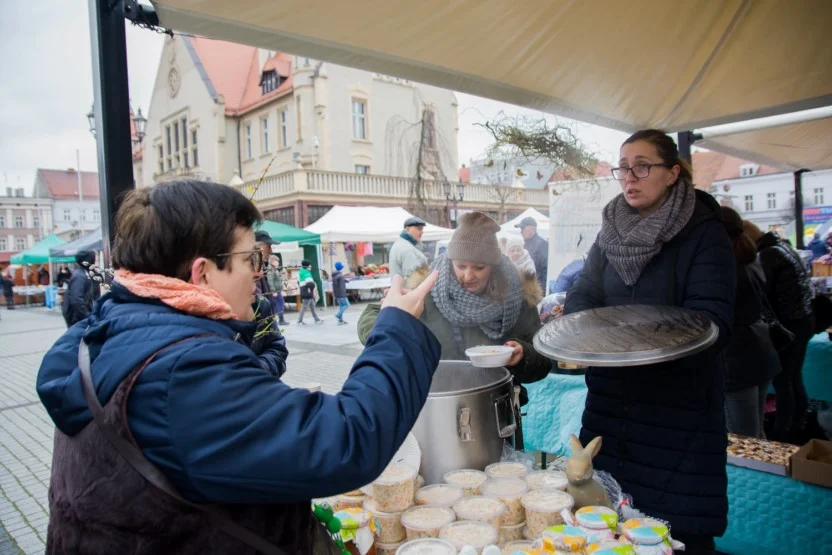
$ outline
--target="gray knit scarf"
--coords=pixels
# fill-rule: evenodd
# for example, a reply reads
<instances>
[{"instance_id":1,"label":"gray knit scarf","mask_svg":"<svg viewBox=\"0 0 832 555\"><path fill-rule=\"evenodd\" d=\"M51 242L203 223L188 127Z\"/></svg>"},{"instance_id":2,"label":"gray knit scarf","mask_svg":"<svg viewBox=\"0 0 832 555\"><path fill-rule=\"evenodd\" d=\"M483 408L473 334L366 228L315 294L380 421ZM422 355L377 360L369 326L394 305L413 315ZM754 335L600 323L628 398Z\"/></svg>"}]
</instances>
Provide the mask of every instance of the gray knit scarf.
<instances>
[{"instance_id":1,"label":"gray knit scarf","mask_svg":"<svg viewBox=\"0 0 832 555\"><path fill-rule=\"evenodd\" d=\"M473 294L464 290L455 277L451 262L443 253L432 265L433 270L439 270L440 274L436 285L432 291L432 297L439 311L452 325L462 328L479 326L490 339L499 339L508 335L517 322L523 304L522 289L519 273L509 259L503 255L499 268L495 267L493 271L501 271L506 278L507 284L506 298L501 301L493 301L482 295Z\"/></svg>"},{"instance_id":2,"label":"gray knit scarf","mask_svg":"<svg viewBox=\"0 0 832 555\"><path fill-rule=\"evenodd\" d=\"M646 218L642 218L637 211L627 203L623 194L618 195L604 208L602 228L598 236L598 243L608 259L626 285L631 286L635 284L646 266L661 250L663 245L677 235L691 219L696 201L694 186L687 179L679 179L676 185L672 187L665 201L661 207Z\"/></svg>"}]
</instances>

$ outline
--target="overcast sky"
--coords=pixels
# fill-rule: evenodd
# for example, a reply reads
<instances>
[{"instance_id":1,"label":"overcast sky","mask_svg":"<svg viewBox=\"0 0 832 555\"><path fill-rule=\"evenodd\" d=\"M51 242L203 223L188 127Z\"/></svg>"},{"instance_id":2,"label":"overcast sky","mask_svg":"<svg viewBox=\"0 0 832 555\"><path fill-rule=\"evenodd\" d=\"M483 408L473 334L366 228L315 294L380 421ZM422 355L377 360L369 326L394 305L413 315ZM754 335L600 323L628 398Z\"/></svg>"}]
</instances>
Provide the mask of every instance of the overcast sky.
<instances>
[{"instance_id":1,"label":"overcast sky","mask_svg":"<svg viewBox=\"0 0 832 555\"><path fill-rule=\"evenodd\" d=\"M0 109L0 185L21 186L31 190L36 168L76 168L76 149L80 154L80 165L83 170L97 170L95 143L89 130L86 116L93 102L88 5L86 0L17 0L3 3L3 16L0 20ZM131 101L134 109L140 107L147 112L163 42L162 35L127 25L127 40ZM508 114L536 114L510 105L459 93L459 161L464 163L481 155L490 146L487 134L473 124L492 118L502 111ZM578 135L606 159L613 160L624 137L620 132L578 123Z\"/></svg>"}]
</instances>

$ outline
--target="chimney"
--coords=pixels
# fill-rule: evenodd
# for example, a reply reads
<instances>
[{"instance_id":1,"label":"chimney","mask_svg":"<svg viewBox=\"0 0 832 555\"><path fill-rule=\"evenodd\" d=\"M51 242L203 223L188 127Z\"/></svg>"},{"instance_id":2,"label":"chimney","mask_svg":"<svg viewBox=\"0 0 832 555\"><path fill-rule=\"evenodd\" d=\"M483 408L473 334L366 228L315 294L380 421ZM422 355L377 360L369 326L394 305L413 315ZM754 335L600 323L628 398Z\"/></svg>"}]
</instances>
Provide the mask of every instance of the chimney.
<instances>
[{"instance_id":1,"label":"chimney","mask_svg":"<svg viewBox=\"0 0 832 555\"><path fill-rule=\"evenodd\" d=\"M24 189L22 188L19 188L15 189L15 197L20 198L26 197L25 196Z\"/></svg>"},{"instance_id":2,"label":"chimney","mask_svg":"<svg viewBox=\"0 0 832 555\"><path fill-rule=\"evenodd\" d=\"M75 168L68 168L67 171L69 173L74 174L76 172Z\"/></svg>"},{"instance_id":3,"label":"chimney","mask_svg":"<svg viewBox=\"0 0 832 555\"><path fill-rule=\"evenodd\" d=\"M8 197L12 197L13 195L13 189L10 187L6 187L6 196Z\"/></svg>"}]
</instances>

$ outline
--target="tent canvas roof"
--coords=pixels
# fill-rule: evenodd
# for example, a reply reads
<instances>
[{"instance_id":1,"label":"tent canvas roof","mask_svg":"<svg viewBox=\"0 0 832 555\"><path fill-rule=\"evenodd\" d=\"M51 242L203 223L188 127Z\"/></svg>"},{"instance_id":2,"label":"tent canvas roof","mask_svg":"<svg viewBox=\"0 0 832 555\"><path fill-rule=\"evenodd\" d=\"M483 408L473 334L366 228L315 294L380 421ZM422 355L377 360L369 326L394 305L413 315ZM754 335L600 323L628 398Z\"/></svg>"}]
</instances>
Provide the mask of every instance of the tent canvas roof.
<instances>
[{"instance_id":1,"label":"tent canvas roof","mask_svg":"<svg viewBox=\"0 0 832 555\"><path fill-rule=\"evenodd\" d=\"M263 230L267 232L273 240L282 243L296 242L300 245L313 245L320 244L321 240L320 236L314 233L279 222L264 220L257 230Z\"/></svg>"},{"instance_id":2,"label":"tent canvas roof","mask_svg":"<svg viewBox=\"0 0 832 555\"><path fill-rule=\"evenodd\" d=\"M80 251L86 250L91 251L98 251L103 248L102 239L102 232L100 227L88 234L73 241L49 249L50 256L54 259L60 257L74 257Z\"/></svg>"},{"instance_id":3,"label":"tent canvas roof","mask_svg":"<svg viewBox=\"0 0 832 555\"><path fill-rule=\"evenodd\" d=\"M348 241L386 243L394 241L402 232L404 222L413 215L400 207L335 206L316 222L304 228L308 231L320 234L322 242L344 242ZM451 238L455 230L428 224L424 229L422 241L433 241Z\"/></svg>"},{"instance_id":4,"label":"tent canvas roof","mask_svg":"<svg viewBox=\"0 0 832 555\"><path fill-rule=\"evenodd\" d=\"M29 249L23 251L12 257L11 264L45 264L49 262L50 258L49 252L51 247L55 247L63 244L66 242L56 235L53 234L48 236ZM67 262L74 261L74 257L69 257L62 259L51 259L57 262Z\"/></svg>"}]
</instances>

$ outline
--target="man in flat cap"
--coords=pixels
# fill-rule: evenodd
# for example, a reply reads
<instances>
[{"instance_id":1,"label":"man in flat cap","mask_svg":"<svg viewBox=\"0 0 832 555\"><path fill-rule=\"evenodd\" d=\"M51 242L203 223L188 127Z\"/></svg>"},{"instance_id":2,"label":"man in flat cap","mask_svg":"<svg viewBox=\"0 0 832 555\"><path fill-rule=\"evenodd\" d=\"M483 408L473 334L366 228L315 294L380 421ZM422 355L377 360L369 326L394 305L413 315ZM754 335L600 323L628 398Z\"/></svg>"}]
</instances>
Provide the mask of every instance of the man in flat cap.
<instances>
[{"instance_id":1,"label":"man in flat cap","mask_svg":"<svg viewBox=\"0 0 832 555\"><path fill-rule=\"evenodd\" d=\"M405 280L414 270L427 266L427 259L423 252L418 248L426 222L416 217L410 217L404 223L404 229L391 248L389 266L391 277L398 274Z\"/></svg>"},{"instance_id":2,"label":"man in flat cap","mask_svg":"<svg viewBox=\"0 0 832 555\"><path fill-rule=\"evenodd\" d=\"M548 242L537 233L537 223L535 219L531 217L526 217L518 224L514 226L520 229L524 242L524 247L529 253L535 265L537 278L545 295L547 291L546 285L548 265Z\"/></svg>"}]
</instances>

